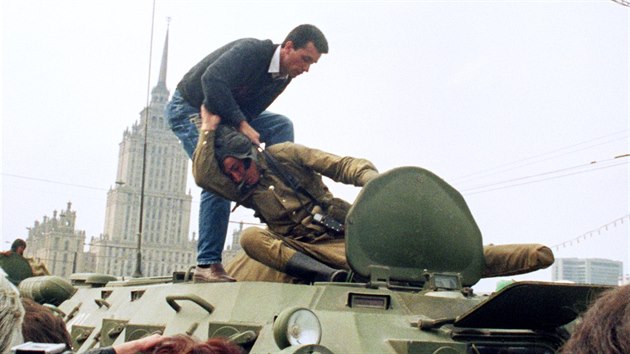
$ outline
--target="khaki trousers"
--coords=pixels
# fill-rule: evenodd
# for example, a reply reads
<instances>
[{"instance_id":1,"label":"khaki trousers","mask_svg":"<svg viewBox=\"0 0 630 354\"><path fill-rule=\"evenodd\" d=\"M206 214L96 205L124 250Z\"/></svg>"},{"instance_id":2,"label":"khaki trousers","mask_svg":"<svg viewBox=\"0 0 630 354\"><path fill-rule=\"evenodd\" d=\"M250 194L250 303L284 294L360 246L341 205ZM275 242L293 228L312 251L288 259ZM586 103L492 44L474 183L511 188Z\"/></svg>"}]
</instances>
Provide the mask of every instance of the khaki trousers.
<instances>
[{"instance_id":1,"label":"khaki trousers","mask_svg":"<svg viewBox=\"0 0 630 354\"><path fill-rule=\"evenodd\" d=\"M308 255L313 258L334 268L340 268L349 269L345 255L345 239L330 239L322 240L312 243L297 241L288 237L284 237L268 230L256 227L250 227L242 232L240 240L241 245L248 256L267 266L282 272L290 258L298 251Z\"/></svg>"}]
</instances>

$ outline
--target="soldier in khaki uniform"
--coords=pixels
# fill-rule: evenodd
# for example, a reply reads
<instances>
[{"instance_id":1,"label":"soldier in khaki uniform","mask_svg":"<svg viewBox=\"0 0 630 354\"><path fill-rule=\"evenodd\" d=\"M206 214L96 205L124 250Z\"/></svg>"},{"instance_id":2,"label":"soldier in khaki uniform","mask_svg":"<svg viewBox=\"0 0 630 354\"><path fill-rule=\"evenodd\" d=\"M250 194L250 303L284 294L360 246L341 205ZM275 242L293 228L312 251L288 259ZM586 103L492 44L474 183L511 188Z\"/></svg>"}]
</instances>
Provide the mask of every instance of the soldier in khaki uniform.
<instances>
[{"instance_id":1,"label":"soldier in khaki uniform","mask_svg":"<svg viewBox=\"0 0 630 354\"><path fill-rule=\"evenodd\" d=\"M198 185L246 207L254 209L258 217L267 224L268 229L256 228L247 228L241 236L241 244L248 256L261 263L276 270L307 281L343 279L345 274L339 269L347 269L343 232L336 232L314 221L312 216L317 213L343 222L351 204L334 197L322 181L322 175L336 181L361 187L379 174L372 163L364 159L338 156L292 143L282 143L269 147L264 154L259 152L247 138L237 132L219 124L220 118L202 110L202 122L200 138L193 158L193 174ZM295 191L270 165L269 155L308 192ZM223 162L221 167L217 161Z\"/></svg>"},{"instance_id":2,"label":"soldier in khaki uniform","mask_svg":"<svg viewBox=\"0 0 630 354\"><path fill-rule=\"evenodd\" d=\"M344 234L324 226L315 220L315 215L324 215L343 224L351 204L334 197L323 183L322 175L336 181L361 187L379 174L372 163L364 159L338 156L293 143L282 143L270 147L263 153L259 152L246 137L231 129L220 125L220 118L207 112L202 108L202 123L200 137L193 159L193 174L198 185L246 207L254 209L257 217L267 224L267 229L252 227L242 231L240 242L247 255L239 257L228 265L229 271L239 280L261 280L281 282L345 280L349 268L346 260ZM484 245L485 268L482 277L504 276L524 273L547 267L553 263L553 254L548 247L537 244L519 244L515 245ZM298 189L287 181L287 174L299 182Z\"/></svg>"}]
</instances>

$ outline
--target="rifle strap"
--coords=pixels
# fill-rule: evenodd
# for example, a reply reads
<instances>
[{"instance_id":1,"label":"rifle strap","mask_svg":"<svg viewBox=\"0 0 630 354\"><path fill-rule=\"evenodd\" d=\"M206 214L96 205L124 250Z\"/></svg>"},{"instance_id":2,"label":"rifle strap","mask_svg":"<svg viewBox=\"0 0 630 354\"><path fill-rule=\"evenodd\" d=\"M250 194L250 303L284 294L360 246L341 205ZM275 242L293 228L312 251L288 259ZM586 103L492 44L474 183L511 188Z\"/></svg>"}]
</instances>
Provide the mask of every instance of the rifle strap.
<instances>
[{"instance_id":1,"label":"rifle strap","mask_svg":"<svg viewBox=\"0 0 630 354\"><path fill-rule=\"evenodd\" d=\"M284 182L293 190L303 209L306 207L302 204L298 194L301 194L307 196L315 206L319 206L323 210L327 210L321 204L307 189L303 187L295 177L282 168L279 162L270 154L265 150L260 150L271 169L278 175L280 179ZM338 221L329 216L318 214L314 214L313 217L314 222L318 223L336 232L344 232L344 225ZM308 209L307 212L312 213Z\"/></svg>"}]
</instances>

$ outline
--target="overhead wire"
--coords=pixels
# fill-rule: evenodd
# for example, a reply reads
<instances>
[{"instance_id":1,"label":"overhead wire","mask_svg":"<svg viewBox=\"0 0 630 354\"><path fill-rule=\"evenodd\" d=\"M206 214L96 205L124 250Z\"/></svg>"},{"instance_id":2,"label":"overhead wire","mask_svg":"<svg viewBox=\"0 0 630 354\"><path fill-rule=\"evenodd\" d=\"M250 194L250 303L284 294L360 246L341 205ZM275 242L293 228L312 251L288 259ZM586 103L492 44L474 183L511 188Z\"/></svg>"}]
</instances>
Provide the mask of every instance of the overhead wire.
<instances>
[{"instance_id":1,"label":"overhead wire","mask_svg":"<svg viewBox=\"0 0 630 354\"><path fill-rule=\"evenodd\" d=\"M26 176L8 173L1 173L2 177L3 176L33 181L61 185L71 187L87 189L99 191L108 191L108 188L104 188L85 185L64 182L48 179L33 177ZM266 225L262 223L248 222L241 220L229 220L229 223L259 226ZM198 205L200 203L199 200L194 199L190 201Z\"/></svg>"},{"instance_id":2,"label":"overhead wire","mask_svg":"<svg viewBox=\"0 0 630 354\"><path fill-rule=\"evenodd\" d=\"M489 175L502 168L527 161L544 156L563 150L621 133L627 134L625 136L594 145L592 145L576 150L571 151L557 156L560 156L598 146L606 144L623 138L627 138L629 130L625 130L575 144L545 153L509 163L486 170L477 172L451 180L454 183L473 176ZM620 155L610 159L599 161L594 161L581 165L574 166L527 176L519 177L483 185L472 186L467 188L461 188L461 192L471 192L475 190L491 187L503 184L552 174L579 168L591 166L595 163L606 163L622 157L627 157L627 154ZM7 173L2 173L3 176L55 184L102 191L107 191L108 189L84 185L63 182L47 179L19 175ZM538 162L549 160L547 159L520 165L511 169L513 169ZM577 174L572 173L554 177L548 179L552 179ZM602 167L580 172L584 173L608 167ZM541 180L532 181L525 184L545 181L546 179ZM609 166L611 167L628 163L626 162ZM505 186L497 189L507 188L512 186ZM508 171L504 168L501 172ZM193 200L196 204L200 201ZM522 184L516 184L515 186Z\"/></svg>"},{"instance_id":3,"label":"overhead wire","mask_svg":"<svg viewBox=\"0 0 630 354\"><path fill-rule=\"evenodd\" d=\"M540 162L547 161L554 158L589 149L595 147L604 145L623 139L628 139L630 136L630 129L626 129L594 138L549 151L522 159L480 171L475 172L452 179L452 182L463 182L470 179L510 171L522 167L531 165ZM616 136L622 134L624 135L608 140L576 149L573 149L580 146ZM566 150L570 151L562 152Z\"/></svg>"},{"instance_id":4,"label":"overhead wire","mask_svg":"<svg viewBox=\"0 0 630 354\"><path fill-rule=\"evenodd\" d=\"M598 161L593 161L583 164L500 181L468 187L457 188L465 195L473 195L483 193L556 179L624 165L628 165L628 161L617 162L619 158L627 158L630 154L622 154L609 159ZM453 182L505 172L536 163L603 145L622 139L627 139L630 135L630 129L626 129L584 141L537 155L478 172L472 173L453 180ZM104 191L108 189L53 180L6 173L1 173L4 176L80 188ZM228 220L231 224L264 225L263 223L247 222L240 220ZM602 142L597 142L603 139L609 139ZM622 133L622 137L614 137ZM200 203L196 199L191 202ZM590 145L580 147L586 144ZM604 166L601 164L609 164Z\"/></svg>"},{"instance_id":5,"label":"overhead wire","mask_svg":"<svg viewBox=\"0 0 630 354\"><path fill-rule=\"evenodd\" d=\"M34 181L50 183L55 184L68 186L73 187L89 189L103 191L107 191L107 189L96 187L63 182L40 178L25 176L7 173L2 173L3 176L12 177L22 179L30 180Z\"/></svg>"},{"instance_id":6,"label":"overhead wire","mask_svg":"<svg viewBox=\"0 0 630 354\"><path fill-rule=\"evenodd\" d=\"M630 7L630 2L625 0L611 0L614 2L619 4L623 6Z\"/></svg>"},{"instance_id":7,"label":"overhead wire","mask_svg":"<svg viewBox=\"0 0 630 354\"><path fill-rule=\"evenodd\" d=\"M628 161L624 161L604 166L592 168L585 170L583 169L585 168L593 166L595 162L549 171L527 176L514 178L502 181L490 183L488 184L475 186L468 188L460 188L461 193L467 195L471 195L498 190L547 181L550 180L579 174L588 173L617 166L628 165ZM597 162L598 163L604 163L614 161L617 159L613 158ZM556 174L577 169L581 169L583 170L552 176ZM525 180L530 180L522 183L512 183L514 182L523 181ZM550 176L546 178L538 178L544 176ZM620 155L625 157L626 155Z\"/></svg>"}]
</instances>

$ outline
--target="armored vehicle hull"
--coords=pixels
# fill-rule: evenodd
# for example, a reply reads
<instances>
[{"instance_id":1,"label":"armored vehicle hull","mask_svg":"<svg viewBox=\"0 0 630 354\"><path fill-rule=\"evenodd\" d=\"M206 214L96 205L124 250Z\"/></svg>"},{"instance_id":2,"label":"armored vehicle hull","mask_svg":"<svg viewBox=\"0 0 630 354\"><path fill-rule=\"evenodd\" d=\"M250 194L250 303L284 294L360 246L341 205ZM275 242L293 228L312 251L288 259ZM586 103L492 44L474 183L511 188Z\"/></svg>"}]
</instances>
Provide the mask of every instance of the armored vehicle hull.
<instances>
[{"instance_id":1,"label":"armored vehicle hull","mask_svg":"<svg viewBox=\"0 0 630 354\"><path fill-rule=\"evenodd\" d=\"M346 255L353 274L353 281L342 283L287 284L260 281L198 284L191 281L189 272L176 274L172 277L102 282L94 280L83 282L74 295L60 305L77 351L126 342L157 332L167 335L187 333L199 338L226 337L239 344L249 353L389 353L393 354L416 353L555 353L568 337L571 323L605 287L537 282L516 282L490 295L475 294L471 287L482 277L485 265L481 234L461 195L437 176L421 168L400 168L383 174L363 188L346 220Z\"/></svg>"},{"instance_id":2,"label":"armored vehicle hull","mask_svg":"<svg viewBox=\"0 0 630 354\"><path fill-rule=\"evenodd\" d=\"M382 284L317 283L313 285L282 284L259 282L196 284L190 282L149 284L160 279L114 283L101 288L80 288L74 296L59 307L65 314L75 349L81 352L93 347L104 346L140 338L155 332L166 334L188 333L202 339L218 336L231 338L252 353L500 353L554 353L567 337L562 327L571 322L603 288L582 285L527 282L515 283L489 296L469 294L460 290L418 289ZM279 324L277 320L301 309L311 310L322 328L320 338L313 343L290 345L290 341L273 338L294 335L298 328Z\"/></svg>"}]
</instances>

